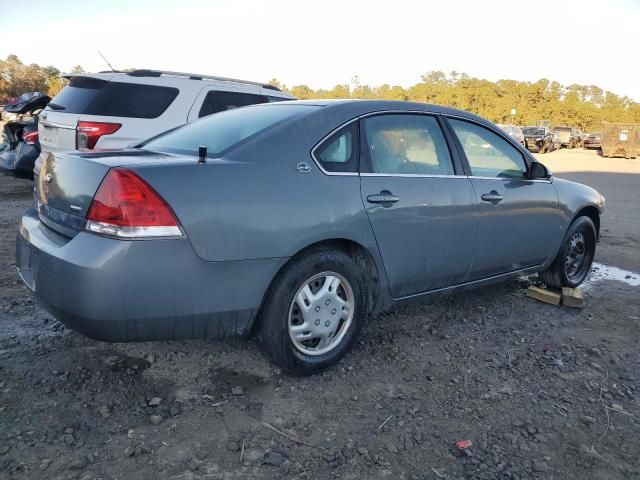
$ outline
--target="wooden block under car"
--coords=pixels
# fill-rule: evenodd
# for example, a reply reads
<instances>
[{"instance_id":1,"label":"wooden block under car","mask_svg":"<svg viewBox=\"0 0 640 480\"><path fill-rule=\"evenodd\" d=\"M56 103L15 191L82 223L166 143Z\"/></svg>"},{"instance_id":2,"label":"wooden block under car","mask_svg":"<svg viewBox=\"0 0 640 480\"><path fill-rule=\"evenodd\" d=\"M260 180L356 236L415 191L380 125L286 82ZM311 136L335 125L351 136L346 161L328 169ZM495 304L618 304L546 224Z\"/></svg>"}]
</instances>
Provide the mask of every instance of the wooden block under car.
<instances>
[{"instance_id":1,"label":"wooden block under car","mask_svg":"<svg viewBox=\"0 0 640 480\"><path fill-rule=\"evenodd\" d=\"M560 305L562 294L554 290L540 288L532 285L527 288L527 296L549 304Z\"/></svg>"},{"instance_id":2,"label":"wooden block under car","mask_svg":"<svg viewBox=\"0 0 640 480\"><path fill-rule=\"evenodd\" d=\"M563 287L562 290L562 304L565 306L575 308L584 308L585 304L584 296L582 290L573 288Z\"/></svg>"}]
</instances>

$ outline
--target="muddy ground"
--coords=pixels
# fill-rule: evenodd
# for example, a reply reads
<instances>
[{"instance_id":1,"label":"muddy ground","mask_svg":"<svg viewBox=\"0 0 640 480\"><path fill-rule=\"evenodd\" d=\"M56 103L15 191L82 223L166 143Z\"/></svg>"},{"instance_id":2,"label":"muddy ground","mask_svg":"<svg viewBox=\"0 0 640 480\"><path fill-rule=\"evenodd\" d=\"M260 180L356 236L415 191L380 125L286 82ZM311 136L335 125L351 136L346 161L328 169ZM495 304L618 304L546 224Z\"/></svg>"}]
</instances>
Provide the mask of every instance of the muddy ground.
<instances>
[{"instance_id":1,"label":"muddy ground","mask_svg":"<svg viewBox=\"0 0 640 480\"><path fill-rule=\"evenodd\" d=\"M586 288L587 308L576 310L539 303L525 296L526 279L417 304L369 321L353 351L336 367L309 378L288 377L272 367L254 342L190 341L117 345L92 341L65 328L36 305L14 271L14 238L19 216L30 205L31 183L0 176L0 478L17 479L232 479L236 478L455 479L639 479L640 471L640 287L616 280L591 281ZM603 159L594 152L555 152L542 157L558 175L588 180L610 199L596 261L640 272L639 162ZM457 440L470 440L473 446L461 452L453 446Z\"/></svg>"}]
</instances>

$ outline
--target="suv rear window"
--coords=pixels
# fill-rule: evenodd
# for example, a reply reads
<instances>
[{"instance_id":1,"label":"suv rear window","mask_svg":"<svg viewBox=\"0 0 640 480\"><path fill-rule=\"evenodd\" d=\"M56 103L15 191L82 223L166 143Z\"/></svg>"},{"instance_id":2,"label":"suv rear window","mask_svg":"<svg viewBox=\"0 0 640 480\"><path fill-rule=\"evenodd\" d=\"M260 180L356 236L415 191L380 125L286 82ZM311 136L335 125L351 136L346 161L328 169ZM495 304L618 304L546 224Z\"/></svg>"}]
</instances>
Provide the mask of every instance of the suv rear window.
<instances>
[{"instance_id":1,"label":"suv rear window","mask_svg":"<svg viewBox=\"0 0 640 480\"><path fill-rule=\"evenodd\" d=\"M97 115L140 118L156 118L163 114L179 93L178 88L140 84L116 82L107 83L98 93L83 113L91 115Z\"/></svg>"},{"instance_id":2,"label":"suv rear window","mask_svg":"<svg viewBox=\"0 0 640 480\"><path fill-rule=\"evenodd\" d=\"M60 91L52 100L47 107L48 110L59 110L68 113L72 113L79 114L83 113L89 103L94 99L96 95L108 82L102 80L83 77L75 77L70 80L69 84Z\"/></svg>"},{"instance_id":3,"label":"suv rear window","mask_svg":"<svg viewBox=\"0 0 640 480\"><path fill-rule=\"evenodd\" d=\"M268 100L262 95L228 91L209 91L206 96L199 112L199 117L202 117L223 111L248 105L265 103Z\"/></svg>"},{"instance_id":4,"label":"suv rear window","mask_svg":"<svg viewBox=\"0 0 640 480\"><path fill-rule=\"evenodd\" d=\"M177 96L179 92L178 88L131 83L108 81L84 77L73 77L70 82L50 103L48 109L62 111L66 113L151 119L156 118L164 113Z\"/></svg>"},{"instance_id":5,"label":"suv rear window","mask_svg":"<svg viewBox=\"0 0 640 480\"><path fill-rule=\"evenodd\" d=\"M139 145L146 150L192 155L197 155L199 146L206 146L208 157L218 157L245 140L284 121L310 112L319 107L308 105L295 105L275 103L229 110L200 119L192 123L184 125L153 138Z\"/></svg>"}]
</instances>

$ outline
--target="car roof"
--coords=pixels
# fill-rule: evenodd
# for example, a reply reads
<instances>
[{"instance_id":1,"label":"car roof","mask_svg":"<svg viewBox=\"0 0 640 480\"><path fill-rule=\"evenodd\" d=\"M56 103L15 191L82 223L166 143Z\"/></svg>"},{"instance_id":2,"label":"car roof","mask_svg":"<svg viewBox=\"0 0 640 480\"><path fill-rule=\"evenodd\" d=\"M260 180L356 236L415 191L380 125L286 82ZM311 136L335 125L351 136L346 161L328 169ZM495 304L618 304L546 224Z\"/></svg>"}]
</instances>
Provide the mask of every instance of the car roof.
<instances>
[{"instance_id":1,"label":"car roof","mask_svg":"<svg viewBox=\"0 0 640 480\"><path fill-rule=\"evenodd\" d=\"M484 118L469 112L439 105L405 101L383 100L345 99L318 99L314 100L295 100L278 102L279 105L287 104L310 105L321 107L323 111L334 110L338 113L349 114L354 117L379 112L419 112L440 114L469 119L493 127L495 125Z\"/></svg>"}]
</instances>

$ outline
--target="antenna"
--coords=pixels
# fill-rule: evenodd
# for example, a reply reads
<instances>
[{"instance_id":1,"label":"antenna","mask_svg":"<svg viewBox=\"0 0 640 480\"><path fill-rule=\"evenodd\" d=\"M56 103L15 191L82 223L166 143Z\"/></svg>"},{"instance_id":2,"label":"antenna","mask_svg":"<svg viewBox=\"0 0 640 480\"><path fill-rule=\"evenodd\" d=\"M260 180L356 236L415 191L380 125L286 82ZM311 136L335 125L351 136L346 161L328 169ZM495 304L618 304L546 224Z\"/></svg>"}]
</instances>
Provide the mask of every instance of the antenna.
<instances>
[{"instance_id":1,"label":"antenna","mask_svg":"<svg viewBox=\"0 0 640 480\"><path fill-rule=\"evenodd\" d=\"M98 53L106 63L113 72L117 72L116 71L109 62L106 58L100 51L101 50L97 50Z\"/></svg>"}]
</instances>

